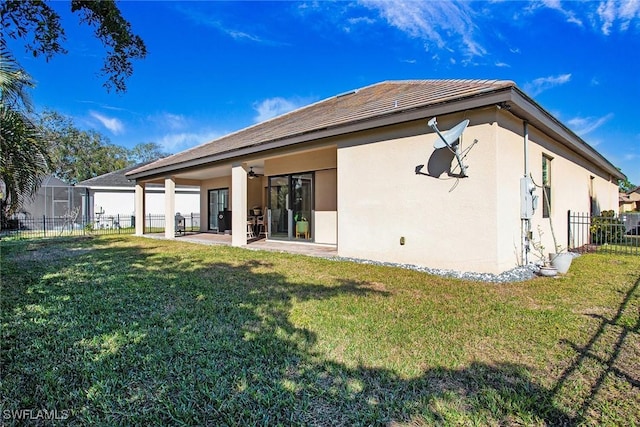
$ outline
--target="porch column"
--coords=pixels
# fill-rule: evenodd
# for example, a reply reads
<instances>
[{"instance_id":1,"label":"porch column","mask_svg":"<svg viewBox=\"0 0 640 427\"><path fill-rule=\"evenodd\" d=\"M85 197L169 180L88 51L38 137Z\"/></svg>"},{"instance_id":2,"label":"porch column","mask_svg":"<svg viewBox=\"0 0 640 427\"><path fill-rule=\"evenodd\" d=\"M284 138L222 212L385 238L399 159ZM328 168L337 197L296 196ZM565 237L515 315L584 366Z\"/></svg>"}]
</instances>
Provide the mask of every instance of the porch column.
<instances>
[{"instance_id":1,"label":"porch column","mask_svg":"<svg viewBox=\"0 0 640 427\"><path fill-rule=\"evenodd\" d=\"M175 181L174 177L170 176L165 178L165 239L175 239Z\"/></svg>"},{"instance_id":2,"label":"porch column","mask_svg":"<svg viewBox=\"0 0 640 427\"><path fill-rule=\"evenodd\" d=\"M231 209L232 211L232 246L243 246L247 244L247 171L242 164L233 164L232 169Z\"/></svg>"},{"instance_id":3,"label":"porch column","mask_svg":"<svg viewBox=\"0 0 640 427\"><path fill-rule=\"evenodd\" d=\"M145 229L145 214L146 216L145 208L145 183L136 182L135 188L134 214L136 219L135 224L135 235L140 236L144 235Z\"/></svg>"}]
</instances>

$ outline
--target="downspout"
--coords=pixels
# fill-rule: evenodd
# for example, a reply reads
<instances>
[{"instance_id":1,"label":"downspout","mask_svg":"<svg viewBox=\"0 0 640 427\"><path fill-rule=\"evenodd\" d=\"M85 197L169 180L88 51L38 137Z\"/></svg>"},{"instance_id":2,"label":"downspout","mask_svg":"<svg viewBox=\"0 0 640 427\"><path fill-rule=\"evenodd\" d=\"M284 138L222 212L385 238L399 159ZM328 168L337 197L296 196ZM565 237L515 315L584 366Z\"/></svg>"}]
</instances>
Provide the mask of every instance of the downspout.
<instances>
[{"instance_id":1,"label":"downspout","mask_svg":"<svg viewBox=\"0 0 640 427\"><path fill-rule=\"evenodd\" d=\"M528 142L529 138L528 131L528 123L527 121L523 121L524 143L524 177L528 177L529 175L528 149Z\"/></svg>"},{"instance_id":2,"label":"downspout","mask_svg":"<svg viewBox=\"0 0 640 427\"><path fill-rule=\"evenodd\" d=\"M531 226L531 220L528 218L521 218L521 246L522 265L528 265L529 263L528 255L530 250ZM528 127L528 122L523 120L523 129L524 171L523 178L528 178L530 174L529 168L528 147L529 138Z\"/></svg>"},{"instance_id":3,"label":"downspout","mask_svg":"<svg viewBox=\"0 0 640 427\"><path fill-rule=\"evenodd\" d=\"M90 191L88 187L85 187L85 199L84 208L84 223L85 225L89 223L90 221L91 214L90 205L91 207L90 200Z\"/></svg>"}]
</instances>

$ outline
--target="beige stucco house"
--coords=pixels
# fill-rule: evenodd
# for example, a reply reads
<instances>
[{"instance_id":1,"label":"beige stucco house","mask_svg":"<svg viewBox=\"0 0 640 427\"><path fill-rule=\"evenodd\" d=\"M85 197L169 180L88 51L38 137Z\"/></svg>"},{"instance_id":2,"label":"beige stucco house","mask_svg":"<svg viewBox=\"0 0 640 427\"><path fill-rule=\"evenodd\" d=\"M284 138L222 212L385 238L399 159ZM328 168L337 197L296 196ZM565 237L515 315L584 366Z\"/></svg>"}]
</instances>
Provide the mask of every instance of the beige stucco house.
<instances>
[{"instance_id":1,"label":"beige stucco house","mask_svg":"<svg viewBox=\"0 0 640 427\"><path fill-rule=\"evenodd\" d=\"M136 183L136 215L145 213L144 196L146 185L163 182L166 190L165 215L172 216L175 209L174 189L179 183L200 186L201 232L221 231L216 219L227 209L232 225L232 246L247 245L247 223L255 206L266 210L267 239L335 246L340 256L477 272L501 272L534 258L527 250L529 237L538 238L538 226L542 230L545 247L552 248L548 218L552 218L556 236L565 245L567 241L567 210L582 211L616 209L618 202L618 180L624 177L611 163L509 81L449 80L386 81L326 99L145 166L127 173ZM438 129L443 132L468 119L469 125L452 147L434 148L441 138L427 122L436 116ZM540 187L532 192L539 199L534 213L532 198L525 198L520 182L527 175ZM457 146L466 174L462 174L454 150ZM299 233L298 222L306 222L307 233ZM166 238L174 238L173 230L167 226ZM138 224L137 234L144 234L143 224ZM551 211L545 207L548 195Z\"/></svg>"},{"instance_id":2,"label":"beige stucco house","mask_svg":"<svg viewBox=\"0 0 640 427\"><path fill-rule=\"evenodd\" d=\"M619 193L619 210L620 214L628 212L640 211L640 186L634 188L626 193Z\"/></svg>"}]
</instances>

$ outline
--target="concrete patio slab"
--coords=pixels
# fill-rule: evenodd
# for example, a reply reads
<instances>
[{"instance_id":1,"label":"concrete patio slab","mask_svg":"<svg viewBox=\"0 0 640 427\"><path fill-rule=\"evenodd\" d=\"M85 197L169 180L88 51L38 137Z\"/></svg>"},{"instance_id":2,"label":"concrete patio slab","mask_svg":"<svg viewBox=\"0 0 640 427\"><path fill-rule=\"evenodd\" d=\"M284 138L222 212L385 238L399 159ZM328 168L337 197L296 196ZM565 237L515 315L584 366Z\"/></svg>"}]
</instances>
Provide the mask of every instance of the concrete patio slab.
<instances>
[{"instance_id":1,"label":"concrete patio slab","mask_svg":"<svg viewBox=\"0 0 640 427\"><path fill-rule=\"evenodd\" d=\"M250 241L243 248L251 250L262 250L289 253L328 258L337 257L337 247L333 245L323 245L314 243L283 241L263 239L255 239ZM185 235L177 236L175 240L207 245L231 245L231 235L227 234L205 233L186 233ZM145 234L144 237L160 239L165 239L164 234L156 233L151 234Z\"/></svg>"}]
</instances>

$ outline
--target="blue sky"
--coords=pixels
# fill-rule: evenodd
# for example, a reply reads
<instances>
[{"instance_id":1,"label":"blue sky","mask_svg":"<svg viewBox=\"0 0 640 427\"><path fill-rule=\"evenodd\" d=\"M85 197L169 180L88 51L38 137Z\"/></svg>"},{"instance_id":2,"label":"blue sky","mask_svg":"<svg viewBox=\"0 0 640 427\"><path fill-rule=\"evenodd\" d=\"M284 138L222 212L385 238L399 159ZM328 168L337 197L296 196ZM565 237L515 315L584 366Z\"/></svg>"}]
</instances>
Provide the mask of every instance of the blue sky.
<instances>
[{"instance_id":1,"label":"blue sky","mask_svg":"<svg viewBox=\"0 0 640 427\"><path fill-rule=\"evenodd\" d=\"M157 142L169 152L178 152L290 110L350 90L386 80L470 78L511 80L623 171L636 186L640 184L640 1L472 1L458 2L365 0L361 1L257 2L119 2L119 8L148 46L148 58L134 63L134 75L127 81L128 90L126 94L106 93L100 73L104 51L89 29L79 25L78 17L70 13L69 1L51 3L62 16L67 35L67 55L54 57L50 62L30 57L14 46L13 52L38 84L31 96L38 109L49 108L72 117L79 127L98 130L116 144L131 147L140 142Z\"/></svg>"}]
</instances>

